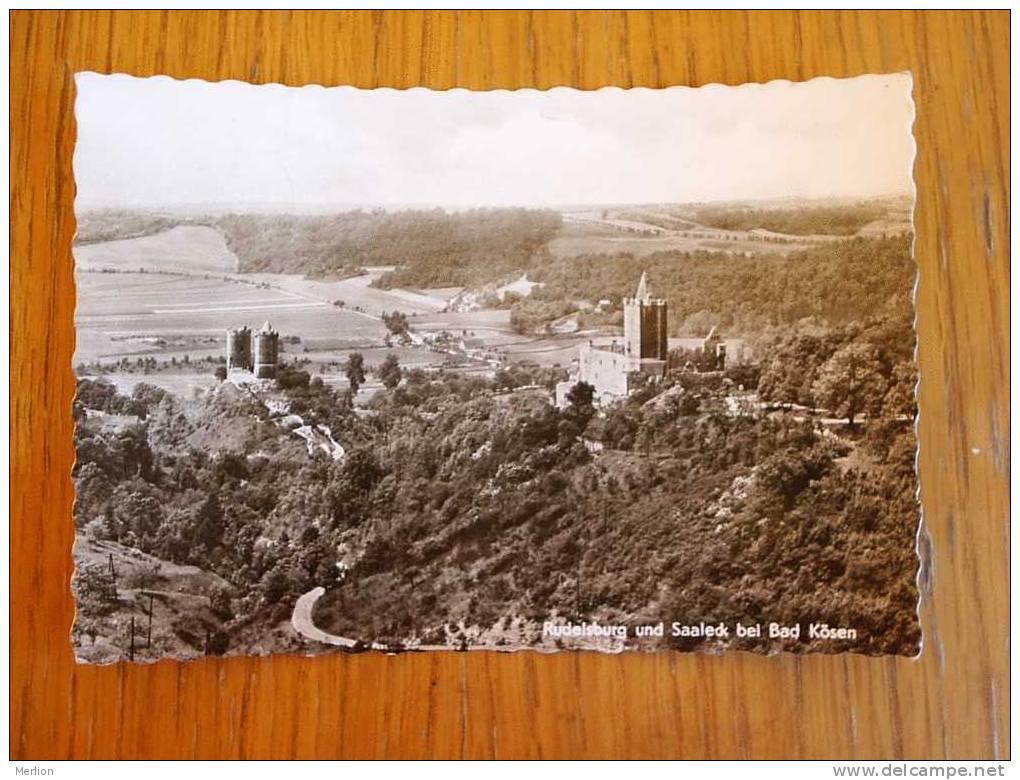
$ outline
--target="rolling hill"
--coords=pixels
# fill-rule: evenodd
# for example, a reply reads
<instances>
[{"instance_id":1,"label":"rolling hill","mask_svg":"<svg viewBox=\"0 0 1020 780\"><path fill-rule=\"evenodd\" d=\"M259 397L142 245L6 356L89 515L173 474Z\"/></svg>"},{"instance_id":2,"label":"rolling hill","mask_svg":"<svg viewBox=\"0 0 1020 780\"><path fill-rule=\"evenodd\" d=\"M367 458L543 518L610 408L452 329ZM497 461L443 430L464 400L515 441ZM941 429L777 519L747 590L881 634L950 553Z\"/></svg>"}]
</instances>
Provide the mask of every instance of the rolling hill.
<instances>
[{"instance_id":1,"label":"rolling hill","mask_svg":"<svg viewBox=\"0 0 1020 780\"><path fill-rule=\"evenodd\" d=\"M74 246L74 258L79 269L108 269L122 271L136 271L143 267L149 271L164 271L233 273L238 270L238 259L228 247L221 233L212 227L193 225L179 225L165 231L141 237Z\"/></svg>"}]
</instances>

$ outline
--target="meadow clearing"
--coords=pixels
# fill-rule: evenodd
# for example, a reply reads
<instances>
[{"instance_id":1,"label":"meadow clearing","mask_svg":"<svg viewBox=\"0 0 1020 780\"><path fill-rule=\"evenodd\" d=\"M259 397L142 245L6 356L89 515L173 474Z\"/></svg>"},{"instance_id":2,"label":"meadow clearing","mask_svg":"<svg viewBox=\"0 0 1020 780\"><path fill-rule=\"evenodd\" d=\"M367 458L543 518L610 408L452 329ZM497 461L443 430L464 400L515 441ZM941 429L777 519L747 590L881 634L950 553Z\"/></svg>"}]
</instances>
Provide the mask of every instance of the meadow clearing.
<instances>
[{"instance_id":1,"label":"meadow clearing","mask_svg":"<svg viewBox=\"0 0 1020 780\"><path fill-rule=\"evenodd\" d=\"M456 345L467 339L475 349L493 350L513 360L567 365L576 351L577 340L538 340L513 334L508 310L442 311L454 290L383 290L370 286L387 268L369 268L365 274L338 280L311 280L296 274L242 274L226 271L233 264L219 255L207 229L174 229L150 236L75 247L78 302L76 317L77 339L74 363L82 376L92 376L101 364L105 378L127 395L139 381L155 385L186 399L217 384L212 371L225 352L227 328L246 326L256 329L268 320L280 332L284 359L313 363L328 384L347 387L341 366L353 350L362 353L370 370L393 353L405 368L434 368L457 360L444 351L390 341L381 314L396 310L405 312L416 334L448 332ZM364 402L380 385L371 380L358 395ZM159 362L159 370L140 369L138 362L151 359ZM223 266L217 274L212 268L217 257Z\"/></svg>"},{"instance_id":2,"label":"meadow clearing","mask_svg":"<svg viewBox=\"0 0 1020 780\"><path fill-rule=\"evenodd\" d=\"M165 270L179 270L187 273L204 272L235 272L238 268L238 259L228 247L221 233L210 227L199 225L179 225L159 233L133 238L76 245L73 250L77 269L95 269L136 270L141 267Z\"/></svg>"},{"instance_id":3,"label":"meadow clearing","mask_svg":"<svg viewBox=\"0 0 1020 780\"><path fill-rule=\"evenodd\" d=\"M557 236L549 242L549 250L558 257L570 257L582 255L626 253L642 257L658 252L690 252L702 250L738 253L752 253L766 251L787 254L804 248L814 243L832 240L830 236L789 236L759 231L725 230L692 224L689 229L663 229L652 224L629 220L601 219L590 213L564 214L564 222Z\"/></svg>"}]
</instances>

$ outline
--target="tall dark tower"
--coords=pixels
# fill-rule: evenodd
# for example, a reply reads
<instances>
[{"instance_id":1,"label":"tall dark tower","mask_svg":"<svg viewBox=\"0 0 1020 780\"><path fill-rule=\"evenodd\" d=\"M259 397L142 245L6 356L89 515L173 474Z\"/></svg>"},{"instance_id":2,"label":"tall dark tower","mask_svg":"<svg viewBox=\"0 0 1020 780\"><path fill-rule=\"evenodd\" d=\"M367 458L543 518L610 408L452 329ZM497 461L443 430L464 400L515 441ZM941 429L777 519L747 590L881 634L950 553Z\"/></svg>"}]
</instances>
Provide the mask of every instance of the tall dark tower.
<instances>
[{"instance_id":1,"label":"tall dark tower","mask_svg":"<svg viewBox=\"0 0 1020 780\"><path fill-rule=\"evenodd\" d=\"M251 332L248 327L234 328L227 331L227 371L236 370L252 371L252 347Z\"/></svg>"},{"instance_id":2,"label":"tall dark tower","mask_svg":"<svg viewBox=\"0 0 1020 780\"><path fill-rule=\"evenodd\" d=\"M624 299L624 343L625 353L643 360L666 361L668 356L668 316L666 300L651 297L647 284L646 273L642 273L635 297Z\"/></svg>"}]
</instances>

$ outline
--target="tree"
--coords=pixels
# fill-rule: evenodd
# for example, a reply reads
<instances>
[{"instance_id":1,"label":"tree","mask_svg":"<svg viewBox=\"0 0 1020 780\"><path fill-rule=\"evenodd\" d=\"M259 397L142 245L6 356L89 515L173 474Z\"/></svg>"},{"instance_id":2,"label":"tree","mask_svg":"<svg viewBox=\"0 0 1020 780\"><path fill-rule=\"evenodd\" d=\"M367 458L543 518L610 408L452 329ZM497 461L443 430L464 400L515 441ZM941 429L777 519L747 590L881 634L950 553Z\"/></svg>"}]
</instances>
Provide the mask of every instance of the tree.
<instances>
[{"instance_id":1,"label":"tree","mask_svg":"<svg viewBox=\"0 0 1020 780\"><path fill-rule=\"evenodd\" d=\"M824 361L833 354L836 345L831 343L834 339L808 334L794 334L765 350L757 392L762 400L776 403L815 406L817 401L812 392L812 387L818 375L819 368Z\"/></svg>"},{"instance_id":2,"label":"tree","mask_svg":"<svg viewBox=\"0 0 1020 780\"><path fill-rule=\"evenodd\" d=\"M105 539L115 541L119 540L121 532L120 524L116 516L112 503L107 503L104 509L102 521L102 526Z\"/></svg>"},{"instance_id":3,"label":"tree","mask_svg":"<svg viewBox=\"0 0 1020 780\"><path fill-rule=\"evenodd\" d=\"M594 400L594 388L591 384L584 382L577 382L568 392L566 396L569 405L563 410L557 427L559 441L563 444L568 443L583 433L595 413Z\"/></svg>"},{"instance_id":4,"label":"tree","mask_svg":"<svg viewBox=\"0 0 1020 780\"><path fill-rule=\"evenodd\" d=\"M220 365L215 368L214 373L215 377L221 382L225 381L227 377L227 371L226 366Z\"/></svg>"},{"instance_id":5,"label":"tree","mask_svg":"<svg viewBox=\"0 0 1020 780\"><path fill-rule=\"evenodd\" d=\"M209 493L198 512L192 538L194 544L204 547L207 552L212 550L220 544L223 536L223 512L216 493Z\"/></svg>"},{"instance_id":6,"label":"tree","mask_svg":"<svg viewBox=\"0 0 1020 780\"><path fill-rule=\"evenodd\" d=\"M308 371L303 370L290 365L281 365L278 369L276 379L276 383L279 388L285 390L301 389L309 387L311 376Z\"/></svg>"},{"instance_id":7,"label":"tree","mask_svg":"<svg viewBox=\"0 0 1020 780\"><path fill-rule=\"evenodd\" d=\"M349 383L352 395L356 395L359 388L364 384L366 377L364 367L364 358L362 354L358 352L352 352L348 357L344 367L344 371Z\"/></svg>"},{"instance_id":8,"label":"tree","mask_svg":"<svg viewBox=\"0 0 1020 780\"><path fill-rule=\"evenodd\" d=\"M380 380L386 388L391 390L397 387L401 381L402 375L398 359L395 354L389 353L376 372Z\"/></svg>"},{"instance_id":9,"label":"tree","mask_svg":"<svg viewBox=\"0 0 1020 780\"><path fill-rule=\"evenodd\" d=\"M652 419L648 418L643 418L639 425L636 437L635 447L643 453L646 459L650 458L651 452L655 445L656 432L656 428Z\"/></svg>"},{"instance_id":10,"label":"tree","mask_svg":"<svg viewBox=\"0 0 1020 780\"><path fill-rule=\"evenodd\" d=\"M165 390L147 383L138 383L132 392L131 398L141 407L138 411L140 412L140 416L144 418L150 408L157 405L170 395Z\"/></svg>"},{"instance_id":11,"label":"tree","mask_svg":"<svg viewBox=\"0 0 1020 780\"><path fill-rule=\"evenodd\" d=\"M373 486L383 476L377 459L370 447L356 447L349 451L345 459L342 471L342 478L346 483L345 487L349 487L355 497L362 498L370 492Z\"/></svg>"},{"instance_id":12,"label":"tree","mask_svg":"<svg viewBox=\"0 0 1020 780\"><path fill-rule=\"evenodd\" d=\"M830 410L832 414L847 418L848 424L853 427L857 415L863 412L873 413L878 410L885 390L886 384L881 372L881 365L877 348L867 343L850 343L839 349L819 368L817 378L812 386L812 393L819 405Z\"/></svg>"},{"instance_id":13,"label":"tree","mask_svg":"<svg viewBox=\"0 0 1020 780\"><path fill-rule=\"evenodd\" d=\"M586 412L593 407L595 388L589 383L583 381L579 381L573 385L566 395L566 398L571 407L576 410Z\"/></svg>"},{"instance_id":14,"label":"tree","mask_svg":"<svg viewBox=\"0 0 1020 780\"><path fill-rule=\"evenodd\" d=\"M105 566L99 563L90 561L82 561L78 564L74 580L74 585L78 600L79 609L86 615L100 615L107 614L113 610L117 601L117 594L115 585Z\"/></svg>"},{"instance_id":15,"label":"tree","mask_svg":"<svg viewBox=\"0 0 1020 780\"><path fill-rule=\"evenodd\" d=\"M891 418L895 418L903 416L913 418L916 414L915 388L917 383L917 373L913 361L897 363L890 377L888 388L883 400L882 410L884 415Z\"/></svg>"},{"instance_id":16,"label":"tree","mask_svg":"<svg viewBox=\"0 0 1020 780\"><path fill-rule=\"evenodd\" d=\"M117 525L120 529L132 532L136 540L140 540L152 537L157 531L164 519L163 507L160 501L153 496L134 491L129 493L118 502L117 511L119 521Z\"/></svg>"},{"instance_id":17,"label":"tree","mask_svg":"<svg viewBox=\"0 0 1020 780\"><path fill-rule=\"evenodd\" d=\"M390 313L383 312L382 317L383 321L390 333L401 338L405 338L408 334L409 327L407 315L396 310Z\"/></svg>"}]
</instances>

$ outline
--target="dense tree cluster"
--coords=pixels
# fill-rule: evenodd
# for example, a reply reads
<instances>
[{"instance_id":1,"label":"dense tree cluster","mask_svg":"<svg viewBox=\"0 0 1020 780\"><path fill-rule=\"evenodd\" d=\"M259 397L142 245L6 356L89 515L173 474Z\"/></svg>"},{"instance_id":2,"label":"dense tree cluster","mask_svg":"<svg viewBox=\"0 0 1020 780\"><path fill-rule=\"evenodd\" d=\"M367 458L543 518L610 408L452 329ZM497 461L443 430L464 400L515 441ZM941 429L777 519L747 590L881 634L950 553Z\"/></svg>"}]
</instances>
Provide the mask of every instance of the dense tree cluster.
<instances>
[{"instance_id":1,"label":"dense tree cluster","mask_svg":"<svg viewBox=\"0 0 1020 780\"><path fill-rule=\"evenodd\" d=\"M383 322L390 334L402 338L407 338L409 330L409 323L406 313L395 310L391 312L382 312L382 318Z\"/></svg>"},{"instance_id":2,"label":"dense tree cluster","mask_svg":"<svg viewBox=\"0 0 1020 780\"><path fill-rule=\"evenodd\" d=\"M882 217L885 211L875 204L862 203L854 205L822 206L774 209L724 206L720 207L702 207L693 211L693 218L697 223L726 230L746 230L760 229L794 235L852 235L865 225Z\"/></svg>"},{"instance_id":3,"label":"dense tree cluster","mask_svg":"<svg viewBox=\"0 0 1020 780\"><path fill-rule=\"evenodd\" d=\"M74 413L76 418L84 417L86 409L110 414L131 415L144 419L150 407L162 401L167 395L165 390L146 383L140 383L134 386L131 396L120 395L113 384L82 379L78 381L74 406Z\"/></svg>"},{"instance_id":4,"label":"dense tree cluster","mask_svg":"<svg viewBox=\"0 0 1020 780\"><path fill-rule=\"evenodd\" d=\"M826 409L835 416L845 417L851 425L861 415L894 419L913 418L916 408L914 389L917 381L914 357L915 336L911 322L905 311L880 317L872 317L862 323L831 329L817 329L811 332L794 331L775 338L761 349L760 376L757 386L759 397L766 402Z\"/></svg>"},{"instance_id":5,"label":"dense tree cluster","mask_svg":"<svg viewBox=\"0 0 1020 780\"><path fill-rule=\"evenodd\" d=\"M77 426L76 519L80 532L133 547L174 563L195 565L220 575L246 596L233 609L236 620L278 620L277 604L317 584L336 585L340 546L351 541L350 535L385 509L388 514L399 510L375 490L385 478L386 490L394 490L394 450L419 451L412 441L421 422L411 424L415 403L436 408L455 399L476 398L475 406L513 381L472 380L466 387L457 376L435 378L413 371L408 383L382 399L375 417L363 419L352 411L346 393L337 393L319 381L293 381L292 375L304 373L289 367L280 386L293 412L312 425L328 425L348 450L343 462L308 453L301 441L270 420L265 405L227 385L191 411L171 397L138 392L134 398L120 396L106 383L82 379L76 403L82 409L130 408L139 415L136 425L112 428L96 423ZM380 546L367 540L369 562ZM553 422L547 434L555 441L559 431ZM82 587L94 590L94 578L82 580ZM539 419L550 412L543 400ZM518 379L528 382L535 377L524 373ZM427 446L440 446L433 436Z\"/></svg>"},{"instance_id":6,"label":"dense tree cluster","mask_svg":"<svg viewBox=\"0 0 1020 780\"><path fill-rule=\"evenodd\" d=\"M512 321L519 332L539 330L547 323L572 311L571 301L610 299L616 308L633 292L641 273L647 271L655 295L668 300L672 333L705 335L713 325L722 328L727 334L755 336L806 321L831 326L854 323L887 312L911 311L910 294L916 274L909 235L882 239L856 238L802 250L787 256L759 254L749 257L710 252L663 252L641 257L626 255L603 255L562 258L535 270L530 276L544 285L514 307Z\"/></svg>"},{"instance_id":7,"label":"dense tree cluster","mask_svg":"<svg viewBox=\"0 0 1020 780\"><path fill-rule=\"evenodd\" d=\"M427 425L413 414L393 423L383 469L397 477L391 485L385 477L387 504L371 522L373 539L383 538L366 569L356 565L344 587L333 591L321 618L340 634L363 635L369 614L372 631L396 641L411 634L424 635L446 621L486 626L516 614L538 620L554 611L573 619L625 620L639 614L670 620L796 620L809 616L838 625L854 625L866 639L841 645L819 643L820 650L854 649L872 652L911 652L916 646L913 536L918 522L913 495L913 435L910 421L885 421L873 441L833 436L794 416L727 415L722 384L694 383L660 405L654 401L672 388L652 385L603 420L592 416L589 387L575 387L569 408L558 412L544 403L498 407L473 392L468 400L439 396L428 407L435 416ZM598 437L610 449L592 461L577 445L578 435Z\"/></svg>"},{"instance_id":8,"label":"dense tree cluster","mask_svg":"<svg viewBox=\"0 0 1020 780\"><path fill-rule=\"evenodd\" d=\"M441 209L389 212L381 209L312 216L243 214L216 218L211 224L222 232L230 249L238 256L242 272L304 273L313 276L348 274L366 266L396 266L395 270L383 276L380 285L418 288L460 286L485 281L534 265L540 252L560 227L560 216L556 212L519 209L481 209L451 213Z\"/></svg>"},{"instance_id":9,"label":"dense tree cluster","mask_svg":"<svg viewBox=\"0 0 1020 780\"><path fill-rule=\"evenodd\" d=\"M180 219L170 216L142 211L119 209L100 209L78 213L77 218L75 244L88 244L150 235L170 229L180 223Z\"/></svg>"}]
</instances>

